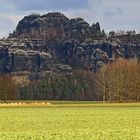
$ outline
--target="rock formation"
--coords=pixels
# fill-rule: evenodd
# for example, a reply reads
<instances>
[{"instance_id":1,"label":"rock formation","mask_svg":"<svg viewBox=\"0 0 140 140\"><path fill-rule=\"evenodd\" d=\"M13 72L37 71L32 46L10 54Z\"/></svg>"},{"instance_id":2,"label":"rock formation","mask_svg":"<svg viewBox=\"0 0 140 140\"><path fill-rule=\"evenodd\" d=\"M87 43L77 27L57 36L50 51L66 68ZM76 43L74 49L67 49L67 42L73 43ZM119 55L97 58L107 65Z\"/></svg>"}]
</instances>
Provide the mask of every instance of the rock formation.
<instances>
[{"instance_id":1,"label":"rock formation","mask_svg":"<svg viewBox=\"0 0 140 140\"><path fill-rule=\"evenodd\" d=\"M80 39L91 36L92 34L93 33L99 31L100 33L100 26L98 22L94 27L90 27L90 26L84 19L80 18L69 19L64 15L60 13L49 13L47 14L42 16L38 15L32 15L24 17L19 23L16 29L12 35L11 33L11 37L24 38L35 38L48 40L59 39L63 40L64 39Z\"/></svg>"},{"instance_id":2,"label":"rock formation","mask_svg":"<svg viewBox=\"0 0 140 140\"><path fill-rule=\"evenodd\" d=\"M101 34L100 23L93 24L91 27L84 19L80 18L69 19L64 15L60 13L49 13L43 16L37 15L33 15L27 16L22 19L17 26L16 30L10 35L8 39L4 39L0 40L0 73L10 73L18 75L18 73L24 73L30 77L28 78L32 80L42 78L48 75L57 74L64 76L67 75L72 74L72 69L81 69L90 70L96 72L100 66L104 63L110 62L119 57L130 58L140 58L140 35L128 36L123 36L107 38L103 38Z\"/></svg>"}]
</instances>

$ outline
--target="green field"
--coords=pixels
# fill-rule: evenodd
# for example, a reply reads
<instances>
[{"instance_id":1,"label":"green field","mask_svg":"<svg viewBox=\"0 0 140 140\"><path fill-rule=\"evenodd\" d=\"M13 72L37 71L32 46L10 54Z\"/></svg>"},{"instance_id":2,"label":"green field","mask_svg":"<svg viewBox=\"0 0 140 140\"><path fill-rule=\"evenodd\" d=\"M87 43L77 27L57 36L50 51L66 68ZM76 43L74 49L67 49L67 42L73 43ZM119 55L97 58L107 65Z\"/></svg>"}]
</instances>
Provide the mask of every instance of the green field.
<instances>
[{"instance_id":1,"label":"green field","mask_svg":"<svg viewBox=\"0 0 140 140\"><path fill-rule=\"evenodd\" d=\"M38 106L32 107L34 106L12 107L0 107L0 140L140 140L140 104L116 104L118 103L112 104L105 104L90 102L51 102L53 106Z\"/></svg>"}]
</instances>

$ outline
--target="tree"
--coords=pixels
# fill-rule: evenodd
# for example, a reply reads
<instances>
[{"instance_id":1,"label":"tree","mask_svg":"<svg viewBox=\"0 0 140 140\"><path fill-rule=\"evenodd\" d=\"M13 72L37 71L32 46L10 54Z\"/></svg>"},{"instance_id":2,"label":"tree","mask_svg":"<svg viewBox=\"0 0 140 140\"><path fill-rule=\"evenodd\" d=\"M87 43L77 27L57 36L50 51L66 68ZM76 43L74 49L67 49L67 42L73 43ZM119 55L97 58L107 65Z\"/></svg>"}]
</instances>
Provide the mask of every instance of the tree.
<instances>
[{"instance_id":1,"label":"tree","mask_svg":"<svg viewBox=\"0 0 140 140\"><path fill-rule=\"evenodd\" d=\"M109 67L107 65L103 65L100 70L96 73L95 79L95 83L96 91L98 95L98 100L100 100L100 97L104 103L106 101L107 91L107 85L108 79L107 81L108 75L107 67Z\"/></svg>"},{"instance_id":2,"label":"tree","mask_svg":"<svg viewBox=\"0 0 140 140\"><path fill-rule=\"evenodd\" d=\"M110 70L109 75L109 81L111 81L110 86L111 86L110 91L111 89L114 93L115 100L120 101L120 103L123 99L125 92L125 87L127 74L126 71L127 68L125 66L126 60L122 59L121 59L117 61L112 63L109 68L110 69L109 72Z\"/></svg>"},{"instance_id":3,"label":"tree","mask_svg":"<svg viewBox=\"0 0 140 140\"><path fill-rule=\"evenodd\" d=\"M120 59L118 59L110 64L106 65L103 65L100 70L96 73L95 82L95 87L98 98L97 100L108 101L116 101L120 102L127 101L134 101L139 102L140 100L140 64L139 64L137 59L131 59L127 60L122 58Z\"/></svg>"},{"instance_id":4,"label":"tree","mask_svg":"<svg viewBox=\"0 0 140 140\"><path fill-rule=\"evenodd\" d=\"M110 31L109 34L110 39L111 38L115 37L115 31Z\"/></svg>"},{"instance_id":5,"label":"tree","mask_svg":"<svg viewBox=\"0 0 140 140\"><path fill-rule=\"evenodd\" d=\"M127 64L128 66L127 65L128 69L127 73L129 76L129 78L127 78L127 90L129 97L130 100L136 100L134 101L139 102L140 100L140 64L137 59L133 59L129 60L129 63Z\"/></svg>"},{"instance_id":6,"label":"tree","mask_svg":"<svg viewBox=\"0 0 140 140\"><path fill-rule=\"evenodd\" d=\"M140 65L136 59L128 59L130 60L123 59L121 58L109 65L108 71L109 69L108 76L109 80L107 81L111 82L109 84L109 93L113 93L109 95L111 99L122 102L123 101L130 100L139 102L140 98L140 72Z\"/></svg>"},{"instance_id":7,"label":"tree","mask_svg":"<svg viewBox=\"0 0 140 140\"><path fill-rule=\"evenodd\" d=\"M134 29L133 31L129 30L131 31L127 31L127 35L130 36L137 34L136 33L136 31Z\"/></svg>"},{"instance_id":8,"label":"tree","mask_svg":"<svg viewBox=\"0 0 140 140\"><path fill-rule=\"evenodd\" d=\"M4 101L5 102L8 100L15 100L19 98L19 96L16 83L15 82L10 75L0 75L0 99Z\"/></svg>"},{"instance_id":9,"label":"tree","mask_svg":"<svg viewBox=\"0 0 140 140\"><path fill-rule=\"evenodd\" d=\"M98 21L95 25L95 22L92 26L92 35L95 37L99 37L101 35L101 31L100 24Z\"/></svg>"},{"instance_id":10,"label":"tree","mask_svg":"<svg viewBox=\"0 0 140 140\"><path fill-rule=\"evenodd\" d=\"M104 38L108 37L107 36L104 29L101 31L101 36Z\"/></svg>"}]
</instances>

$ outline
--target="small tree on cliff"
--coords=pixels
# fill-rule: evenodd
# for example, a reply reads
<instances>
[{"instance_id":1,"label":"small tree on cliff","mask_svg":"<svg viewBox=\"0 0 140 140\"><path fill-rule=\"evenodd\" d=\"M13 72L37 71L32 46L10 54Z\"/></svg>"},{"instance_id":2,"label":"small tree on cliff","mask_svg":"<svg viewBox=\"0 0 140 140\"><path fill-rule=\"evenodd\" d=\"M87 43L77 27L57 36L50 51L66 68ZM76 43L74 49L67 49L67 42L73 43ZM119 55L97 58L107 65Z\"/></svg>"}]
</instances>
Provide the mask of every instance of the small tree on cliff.
<instances>
[{"instance_id":1,"label":"small tree on cliff","mask_svg":"<svg viewBox=\"0 0 140 140\"><path fill-rule=\"evenodd\" d=\"M0 75L0 100L3 100L5 102L8 100L14 100L18 99L19 95L18 97L18 92L16 84L14 80L13 80L11 76L7 75Z\"/></svg>"}]
</instances>

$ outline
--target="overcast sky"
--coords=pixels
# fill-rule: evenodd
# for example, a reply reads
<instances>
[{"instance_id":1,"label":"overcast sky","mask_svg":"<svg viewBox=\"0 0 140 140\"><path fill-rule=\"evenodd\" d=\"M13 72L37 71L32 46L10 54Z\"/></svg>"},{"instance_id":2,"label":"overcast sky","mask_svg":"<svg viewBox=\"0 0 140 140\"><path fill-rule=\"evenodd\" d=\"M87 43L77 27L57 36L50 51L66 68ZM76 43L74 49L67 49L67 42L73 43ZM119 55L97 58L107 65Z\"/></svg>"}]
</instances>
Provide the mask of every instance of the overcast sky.
<instances>
[{"instance_id":1,"label":"overcast sky","mask_svg":"<svg viewBox=\"0 0 140 140\"><path fill-rule=\"evenodd\" d=\"M58 12L63 12L66 16L70 18L77 17L82 17L88 22L91 24L95 22L99 21L101 25L101 28L107 30L105 31L112 30L119 30L123 29L126 30L130 30L134 29L139 32L140 30L140 0L0 0L0 38L5 36L7 35L15 29L18 22L20 20L26 15L28 15L32 13L36 13L45 14L48 12L52 12L54 11Z\"/></svg>"}]
</instances>

